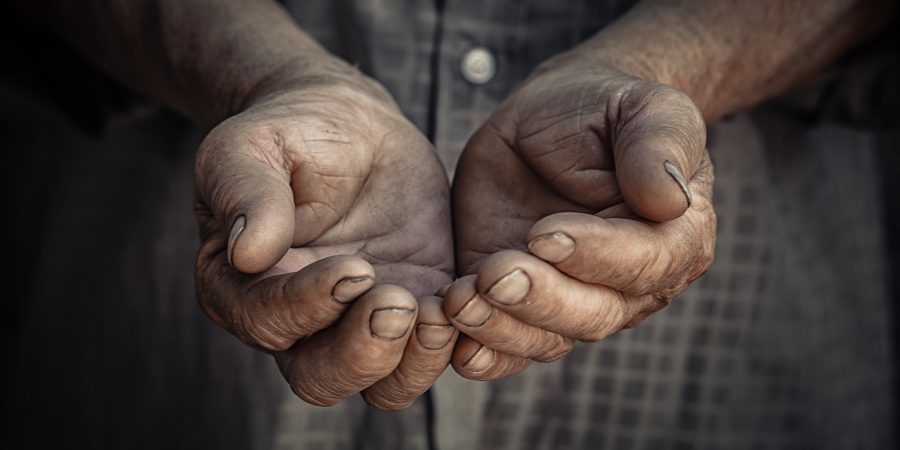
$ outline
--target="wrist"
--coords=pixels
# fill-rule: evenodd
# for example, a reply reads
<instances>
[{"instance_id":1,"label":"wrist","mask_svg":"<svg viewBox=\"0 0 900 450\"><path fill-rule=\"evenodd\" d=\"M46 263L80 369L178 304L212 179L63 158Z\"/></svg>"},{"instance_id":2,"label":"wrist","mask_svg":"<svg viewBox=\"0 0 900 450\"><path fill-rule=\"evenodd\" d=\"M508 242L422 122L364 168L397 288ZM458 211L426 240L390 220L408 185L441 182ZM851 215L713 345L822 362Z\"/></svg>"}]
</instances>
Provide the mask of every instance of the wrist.
<instances>
[{"instance_id":1,"label":"wrist","mask_svg":"<svg viewBox=\"0 0 900 450\"><path fill-rule=\"evenodd\" d=\"M282 63L253 82L239 88L232 92L233 99L228 107L220 113L218 119L222 120L258 105L269 103L281 98L288 97L296 100L306 95L330 94L351 95L358 101L365 103L366 98L385 104L394 105L392 98L383 86L344 61L323 51L319 54Z\"/></svg>"},{"instance_id":2,"label":"wrist","mask_svg":"<svg viewBox=\"0 0 900 450\"><path fill-rule=\"evenodd\" d=\"M677 14L655 14L651 13L636 20L625 20L612 26L567 52L557 56L548 62L550 66L567 65L581 66L586 70L595 70L599 67L606 67L642 79L669 85L685 93L699 109L708 122L728 112L728 99L721 95L721 83L725 76L725 49L713 39L692 25L689 17L679 18Z\"/></svg>"},{"instance_id":3,"label":"wrist","mask_svg":"<svg viewBox=\"0 0 900 450\"><path fill-rule=\"evenodd\" d=\"M760 0L756 2L732 2L725 0L686 1L670 0L644 0L619 20L573 50L581 58L603 64L638 77L671 85L689 96L709 123L723 115L768 99L809 80L839 57L841 53L884 26L890 15L893 3L882 0L796 1Z\"/></svg>"}]
</instances>

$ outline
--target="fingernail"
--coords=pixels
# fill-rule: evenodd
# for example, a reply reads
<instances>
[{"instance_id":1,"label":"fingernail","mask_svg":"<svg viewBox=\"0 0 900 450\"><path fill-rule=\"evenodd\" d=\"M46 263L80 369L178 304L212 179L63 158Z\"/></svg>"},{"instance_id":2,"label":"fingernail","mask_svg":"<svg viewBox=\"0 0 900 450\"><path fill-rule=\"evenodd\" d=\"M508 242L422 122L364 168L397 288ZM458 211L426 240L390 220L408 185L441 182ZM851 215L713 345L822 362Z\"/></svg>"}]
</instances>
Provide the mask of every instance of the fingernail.
<instances>
[{"instance_id":1,"label":"fingernail","mask_svg":"<svg viewBox=\"0 0 900 450\"><path fill-rule=\"evenodd\" d=\"M483 345L463 366L464 369L470 372L481 372L488 369L494 360L495 354L493 350Z\"/></svg>"},{"instance_id":2,"label":"fingernail","mask_svg":"<svg viewBox=\"0 0 900 450\"><path fill-rule=\"evenodd\" d=\"M446 294L452 284L452 282L448 283L442 287L437 290L434 295L443 298Z\"/></svg>"},{"instance_id":3,"label":"fingernail","mask_svg":"<svg viewBox=\"0 0 900 450\"><path fill-rule=\"evenodd\" d=\"M667 173L677 182L685 197L687 202L688 208L692 202L692 196L690 191L686 180L684 176L678 168L670 161L666 160L664 163L664 167Z\"/></svg>"},{"instance_id":4,"label":"fingernail","mask_svg":"<svg viewBox=\"0 0 900 450\"><path fill-rule=\"evenodd\" d=\"M491 315L492 309L490 304L480 299L475 294L456 315L455 319L465 325L471 327L476 327L485 323Z\"/></svg>"},{"instance_id":5,"label":"fingernail","mask_svg":"<svg viewBox=\"0 0 900 450\"><path fill-rule=\"evenodd\" d=\"M234 244L237 238L245 228L246 220L245 216L241 215L235 220L232 228L230 234L227 245L227 255L229 264L233 266L233 256Z\"/></svg>"},{"instance_id":6,"label":"fingernail","mask_svg":"<svg viewBox=\"0 0 900 450\"><path fill-rule=\"evenodd\" d=\"M386 308L373 311L370 320L370 328L373 335L380 338L391 340L398 339L404 336L409 328L413 315L413 310L402 308Z\"/></svg>"},{"instance_id":7,"label":"fingernail","mask_svg":"<svg viewBox=\"0 0 900 450\"><path fill-rule=\"evenodd\" d=\"M525 272L520 269L517 269L498 280L487 292L486 295L493 300L503 304L511 305L520 302L529 292L531 285L531 281Z\"/></svg>"},{"instance_id":8,"label":"fingernail","mask_svg":"<svg viewBox=\"0 0 900 450\"><path fill-rule=\"evenodd\" d=\"M446 346L452 337L454 332L454 327L449 325L444 326L440 325L420 324L417 326L416 335L418 340L421 345L427 349L432 350L440 349Z\"/></svg>"},{"instance_id":9,"label":"fingernail","mask_svg":"<svg viewBox=\"0 0 900 450\"><path fill-rule=\"evenodd\" d=\"M574 251L575 243L573 239L565 233L559 232L554 232L541 235L531 241L528 245L529 251L534 255L550 263L556 263L566 260Z\"/></svg>"},{"instance_id":10,"label":"fingernail","mask_svg":"<svg viewBox=\"0 0 900 450\"><path fill-rule=\"evenodd\" d=\"M353 277L351 278L346 278L337 283L332 293L333 298L340 303L346 303L350 302L368 290L375 281L369 277Z\"/></svg>"}]
</instances>

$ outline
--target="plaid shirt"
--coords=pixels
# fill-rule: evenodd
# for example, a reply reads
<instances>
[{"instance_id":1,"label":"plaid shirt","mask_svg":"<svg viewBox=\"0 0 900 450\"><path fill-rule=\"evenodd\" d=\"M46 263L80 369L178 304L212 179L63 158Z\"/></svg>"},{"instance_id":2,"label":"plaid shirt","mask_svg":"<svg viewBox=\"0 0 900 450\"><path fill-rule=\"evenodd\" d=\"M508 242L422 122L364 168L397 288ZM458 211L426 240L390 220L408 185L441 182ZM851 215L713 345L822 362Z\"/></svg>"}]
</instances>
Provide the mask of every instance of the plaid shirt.
<instances>
[{"instance_id":1,"label":"plaid shirt","mask_svg":"<svg viewBox=\"0 0 900 450\"><path fill-rule=\"evenodd\" d=\"M467 381L448 370L428 395L400 414L369 409L358 396L327 409L308 406L292 395L269 355L250 349L206 318L196 304L192 275L197 243L196 222L191 208L193 153L205 133L168 114L144 107L121 113L129 103L121 88L113 89L71 51L51 46L45 32L15 14L0 15L3 54L10 62L0 73L0 94L8 103L0 111L0 136L3 140L8 262L2 330L6 338L0 448L424 449L432 439L440 449L764 449L893 448L891 340L878 153L900 148L900 133L866 132L837 123L897 125L900 90L900 58L876 58L789 99L736 115L709 126L709 148L716 166L715 205L719 218L716 261L711 270L666 308L639 325L595 344L580 344L560 362L533 365L522 374L493 382ZM592 35L627 10L629 2L590 0L289 0L287 6L300 24L330 49L383 82L412 121L432 138L450 173L467 137L536 64ZM474 47L485 47L497 64L489 82L473 86L459 70L464 56ZM95 132L88 138L50 108L54 100L73 122Z\"/></svg>"},{"instance_id":2,"label":"plaid shirt","mask_svg":"<svg viewBox=\"0 0 900 450\"><path fill-rule=\"evenodd\" d=\"M595 344L578 344L572 353L556 363L534 365L520 375L493 382L467 381L448 370L431 391L431 403L422 399L403 413L379 413L355 397L327 410L306 405L287 393L278 418L276 449L426 448L432 438L440 449L705 449L890 448L891 394L889 331L886 315L887 294L874 135L832 124L804 125L782 109L772 106L728 118L709 127L709 149L716 167L715 206L719 219L716 263L708 273L663 310L640 325ZM539 62L580 42L617 18L631 5L631 1L389 0L288 0L287 7L302 27L327 47L385 84L409 119L432 138L450 175L468 137ZM469 83L461 69L462 58L474 47L486 48L496 63L493 78L481 85Z\"/></svg>"}]
</instances>

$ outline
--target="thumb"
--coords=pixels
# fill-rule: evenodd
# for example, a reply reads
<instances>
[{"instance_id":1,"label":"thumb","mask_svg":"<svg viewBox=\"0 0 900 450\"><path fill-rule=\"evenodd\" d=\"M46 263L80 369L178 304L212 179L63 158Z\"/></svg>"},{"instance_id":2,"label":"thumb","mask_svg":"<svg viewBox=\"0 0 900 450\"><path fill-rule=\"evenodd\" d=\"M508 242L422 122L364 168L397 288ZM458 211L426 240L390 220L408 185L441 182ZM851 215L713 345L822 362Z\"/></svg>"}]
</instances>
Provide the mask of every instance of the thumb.
<instances>
[{"instance_id":1,"label":"thumb","mask_svg":"<svg viewBox=\"0 0 900 450\"><path fill-rule=\"evenodd\" d=\"M647 94L625 96L619 116L627 118L627 122L622 123L613 143L617 179L624 201L632 210L643 218L660 222L674 219L681 216L691 205L692 199L689 182L699 166L705 151L706 137L705 125L698 109L686 95L671 87L653 84Z\"/></svg>"},{"instance_id":2,"label":"thumb","mask_svg":"<svg viewBox=\"0 0 900 450\"><path fill-rule=\"evenodd\" d=\"M290 176L286 169L273 163L270 159L250 156L259 153L259 149L248 151L235 144L239 139L224 141L207 138L198 151L195 172L198 195L210 210L227 238L227 255L229 263L236 269L245 273L258 273L267 270L279 261L291 246L294 230L294 204L290 182Z\"/></svg>"}]
</instances>

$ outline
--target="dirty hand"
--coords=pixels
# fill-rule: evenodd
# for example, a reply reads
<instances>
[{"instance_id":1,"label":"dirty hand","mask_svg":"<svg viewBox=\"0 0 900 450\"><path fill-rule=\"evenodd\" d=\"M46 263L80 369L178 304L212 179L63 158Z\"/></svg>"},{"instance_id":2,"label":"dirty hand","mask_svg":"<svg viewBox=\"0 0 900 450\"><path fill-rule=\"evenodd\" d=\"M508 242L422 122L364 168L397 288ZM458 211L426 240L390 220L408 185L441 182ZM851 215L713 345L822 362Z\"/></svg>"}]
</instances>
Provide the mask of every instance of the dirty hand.
<instances>
[{"instance_id":1,"label":"dirty hand","mask_svg":"<svg viewBox=\"0 0 900 450\"><path fill-rule=\"evenodd\" d=\"M457 267L459 274L473 274L457 280L444 294L444 312L462 333L451 363L464 377L486 380L517 373L534 361L551 362L571 351L574 340L597 341L624 327L632 326L662 307L708 269L713 259L716 221L711 202L713 172L705 146L705 122L689 97L672 87L626 74L610 66L583 63L575 54L547 61L511 95L469 141L458 166L453 191Z\"/></svg>"},{"instance_id":2,"label":"dirty hand","mask_svg":"<svg viewBox=\"0 0 900 450\"><path fill-rule=\"evenodd\" d=\"M315 405L331 405L361 390L368 403L387 410L405 407L426 390L447 366L457 334L441 313L440 299L426 296L450 280L453 268L448 182L429 142L403 116L383 88L346 66L299 87L283 86L254 100L247 109L216 126L202 142L196 157L196 212L202 236L195 272L198 298L206 314L245 343L274 353L278 365L297 396Z\"/></svg>"}]
</instances>

